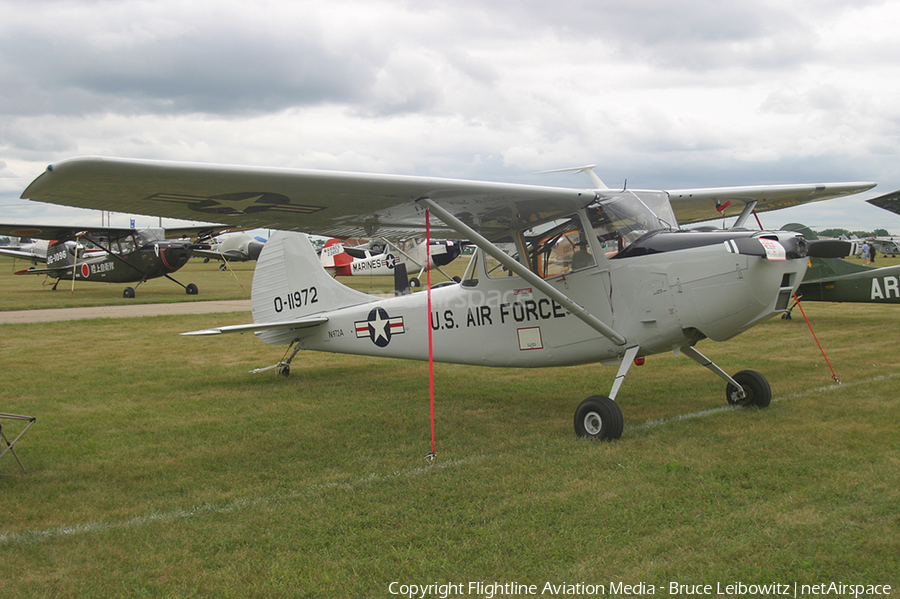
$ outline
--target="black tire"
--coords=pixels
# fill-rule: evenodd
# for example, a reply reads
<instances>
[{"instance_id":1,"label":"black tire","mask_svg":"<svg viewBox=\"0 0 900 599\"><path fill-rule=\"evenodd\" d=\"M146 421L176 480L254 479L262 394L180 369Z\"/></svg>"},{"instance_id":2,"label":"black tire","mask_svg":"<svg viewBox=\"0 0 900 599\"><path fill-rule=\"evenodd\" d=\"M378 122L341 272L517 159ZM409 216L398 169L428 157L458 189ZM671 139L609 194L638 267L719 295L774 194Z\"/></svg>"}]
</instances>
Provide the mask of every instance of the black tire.
<instances>
[{"instance_id":1,"label":"black tire","mask_svg":"<svg viewBox=\"0 0 900 599\"><path fill-rule=\"evenodd\" d=\"M418 278L414 277L409 279L409 287L412 288L416 288L420 286L420 282Z\"/></svg>"},{"instance_id":2,"label":"black tire","mask_svg":"<svg viewBox=\"0 0 900 599\"><path fill-rule=\"evenodd\" d=\"M197 295L198 293L198 289L196 285L192 283L190 283L185 288L187 295Z\"/></svg>"},{"instance_id":3,"label":"black tire","mask_svg":"<svg viewBox=\"0 0 900 599\"><path fill-rule=\"evenodd\" d=\"M123 292L123 297L127 299L130 299L135 297L135 291L134 289L130 287L126 287Z\"/></svg>"},{"instance_id":4,"label":"black tire","mask_svg":"<svg viewBox=\"0 0 900 599\"><path fill-rule=\"evenodd\" d=\"M285 377L289 377L290 375L290 365L288 364L284 364L279 367L277 371L278 374Z\"/></svg>"},{"instance_id":5,"label":"black tire","mask_svg":"<svg viewBox=\"0 0 900 599\"><path fill-rule=\"evenodd\" d=\"M611 440L620 438L623 431L623 416L617 403L608 397L600 395L596 395L587 398L581 402L575 412L574 423L575 432L577 436L590 439Z\"/></svg>"},{"instance_id":6,"label":"black tire","mask_svg":"<svg viewBox=\"0 0 900 599\"><path fill-rule=\"evenodd\" d=\"M745 370L737 373L732 377L743 389L747 394L746 398L740 399L735 396L737 389L729 382L726 387L726 399L730 405L748 406L753 405L762 408L769 406L771 399L771 389L769 383L765 377L756 371L749 370Z\"/></svg>"}]
</instances>

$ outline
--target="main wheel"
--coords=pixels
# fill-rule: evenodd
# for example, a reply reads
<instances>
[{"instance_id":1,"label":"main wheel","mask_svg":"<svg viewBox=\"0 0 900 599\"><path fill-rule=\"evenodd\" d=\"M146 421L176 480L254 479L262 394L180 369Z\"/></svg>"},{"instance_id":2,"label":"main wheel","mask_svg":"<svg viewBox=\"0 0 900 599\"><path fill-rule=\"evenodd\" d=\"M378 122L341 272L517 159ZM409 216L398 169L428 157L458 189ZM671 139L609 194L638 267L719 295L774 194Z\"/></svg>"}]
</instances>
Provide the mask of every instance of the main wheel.
<instances>
[{"instance_id":1,"label":"main wheel","mask_svg":"<svg viewBox=\"0 0 900 599\"><path fill-rule=\"evenodd\" d=\"M729 382L726 387L726 399L730 405L739 405L744 406L755 405L759 407L766 407L770 404L771 398L771 388L766 378L758 372L750 370L744 370L735 374L732 378L741 385L746 394L746 398L740 398L738 394L738 389Z\"/></svg>"},{"instance_id":2,"label":"main wheel","mask_svg":"<svg viewBox=\"0 0 900 599\"><path fill-rule=\"evenodd\" d=\"M123 297L128 299L136 297L135 296L135 291L134 289L130 287L126 287L123 292Z\"/></svg>"},{"instance_id":3,"label":"main wheel","mask_svg":"<svg viewBox=\"0 0 900 599\"><path fill-rule=\"evenodd\" d=\"M623 416L617 403L608 397L600 395L596 395L587 398L581 402L575 412L574 425L576 435L580 437L605 440L611 440L620 438L623 431Z\"/></svg>"},{"instance_id":4,"label":"main wheel","mask_svg":"<svg viewBox=\"0 0 900 599\"><path fill-rule=\"evenodd\" d=\"M198 289L196 285L192 283L191 283L186 286L186 291L187 295L197 295L198 293Z\"/></svg>"}]
</instances>

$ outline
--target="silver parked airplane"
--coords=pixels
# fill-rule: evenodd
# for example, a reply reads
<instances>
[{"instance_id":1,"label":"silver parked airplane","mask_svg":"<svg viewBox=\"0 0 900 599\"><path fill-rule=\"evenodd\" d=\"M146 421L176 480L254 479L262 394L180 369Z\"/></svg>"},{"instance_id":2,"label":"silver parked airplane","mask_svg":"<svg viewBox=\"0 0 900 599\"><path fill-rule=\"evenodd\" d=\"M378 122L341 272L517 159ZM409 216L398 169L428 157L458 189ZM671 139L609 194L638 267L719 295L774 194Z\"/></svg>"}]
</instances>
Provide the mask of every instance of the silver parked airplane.
<instances>
[{"instance_id":1,"label":"silver parked airplane","mask_svg":"<svg viewBox=\"0 0 900 599\"><path fill-rule=\"evenodd\" d=\"M306 235L296 232L276 233L270 238L257 263L252 292L253 323L195 331L199 335L250 331L269 344L294 345L294 354L276 366L285 375L298 349L428 360L431 336L434 360L488 366L519 367L561 366L598 362L619 367L610 392L586 398L575 411L575 432L584 437L615 439L622 435L623 419L615 398L631 365L652 354L668 352L687 356L726 381L726 399L731 404L767 406L772 398L769 383L761 374L747 369L730 376L696 349L704 340L725 341L784 310L805 273L809 257L847 250L845 242L811 241L792 231L751 231L742 228L752 214L857 193L875 186L871 183L811 184L658 191L609 190L589 166L575 169L589 174L592 186L578 189L375 174L226 166L87 157L52 164L23 192L23 198L59 204L185 219L196 218L248 228L260 227L346 237L402 237L430 230L431 235L469 240L477 249L460 284L448 283L425 292L382 299L351 290L325 274ZM722 216L738 216L732 229L685 231L678 226Z\"/></svg>"}]
</instances>

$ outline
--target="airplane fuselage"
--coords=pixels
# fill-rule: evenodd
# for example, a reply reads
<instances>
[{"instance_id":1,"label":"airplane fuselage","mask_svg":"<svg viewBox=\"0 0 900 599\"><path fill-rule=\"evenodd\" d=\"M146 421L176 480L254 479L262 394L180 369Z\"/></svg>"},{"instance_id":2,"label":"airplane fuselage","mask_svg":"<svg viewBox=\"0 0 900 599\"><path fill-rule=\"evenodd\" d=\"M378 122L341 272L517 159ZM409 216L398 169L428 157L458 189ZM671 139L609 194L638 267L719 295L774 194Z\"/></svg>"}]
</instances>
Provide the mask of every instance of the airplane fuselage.
<instances>
[{"instance_id":1,"label":"airplane fuselage","mask_svg":"<svg viewBox=\"0 0 900 599\"><path fill-rule=\"evenodd\" d=\"M430 326L435 361L491 366L525 367L569 365L620 360L626 347L639 345L642 355L671 351L706 337L720 342L783 310L806 269L806 258L771 259L731 252L718 237L713 244L611 259L601 258L596 266L549 279L548 283L588 310L627 339L627 345L618 344L589 327L557 302L516 276L489 277L485 271L473 273L460 284L448 284L432 289L430 313L426 293L379 299L327 311L328 323L300 331L265 331L256 334L269 343L289 343L298 338L301 349L413 359L428 359L428 330ZM285 320L328 309L334 281L308 276L296 279L297 286L258 291L254 280L254 321ZM791 233L779 233L787 246L797 237Z\"/></svg>"},{"instance_id":2,"label":"airplane fuselage","mask_svg":"<svg viewBox=\"0 0 900 599\"><path fill-rule=\"evenodd\" d=\"M891 267L869 268L855 272L834 276L831 280L801 284L798 292L804 300L820 301L874 303L900 303L900 265Z\"/></svg>"}]
</instances>

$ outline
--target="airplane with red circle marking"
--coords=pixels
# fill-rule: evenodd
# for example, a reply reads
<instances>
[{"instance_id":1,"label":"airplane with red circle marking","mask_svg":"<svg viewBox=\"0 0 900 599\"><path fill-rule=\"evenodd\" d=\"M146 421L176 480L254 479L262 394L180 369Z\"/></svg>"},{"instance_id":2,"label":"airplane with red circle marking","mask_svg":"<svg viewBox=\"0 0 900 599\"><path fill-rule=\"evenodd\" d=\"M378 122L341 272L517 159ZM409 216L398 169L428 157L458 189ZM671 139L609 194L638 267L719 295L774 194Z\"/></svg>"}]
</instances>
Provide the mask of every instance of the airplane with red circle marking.
<instances>
[{"instance_id":1,"label":"airplane with red circle marking","mask_svg":"<svg viewBox=\"0 0 900 599\"><path fill-rule=\"evenodd\" d=\"M142 229L87 226L0 224L0 234L28 238L47 240L46 267L20 270L15 274L45 275L58 280L53 285L54 291L61 281L83 282L136 283L135 287L127 286L123 291L123 298L135 298L135 289L144 281L155 278L166 277L184 288L187 295L197 295L198 287L192 283L185 285L170 276L184 266L192 256L195 249L209 249L209 244L194 243L188 237L212 235L212 227L189 227L172 229L152 228Z\"/></svg>"}]
</instances>

